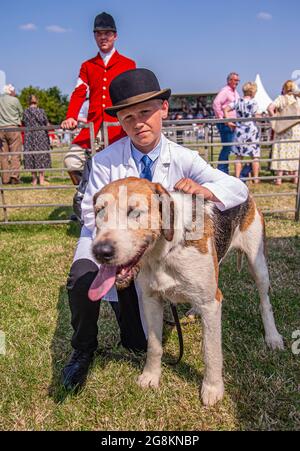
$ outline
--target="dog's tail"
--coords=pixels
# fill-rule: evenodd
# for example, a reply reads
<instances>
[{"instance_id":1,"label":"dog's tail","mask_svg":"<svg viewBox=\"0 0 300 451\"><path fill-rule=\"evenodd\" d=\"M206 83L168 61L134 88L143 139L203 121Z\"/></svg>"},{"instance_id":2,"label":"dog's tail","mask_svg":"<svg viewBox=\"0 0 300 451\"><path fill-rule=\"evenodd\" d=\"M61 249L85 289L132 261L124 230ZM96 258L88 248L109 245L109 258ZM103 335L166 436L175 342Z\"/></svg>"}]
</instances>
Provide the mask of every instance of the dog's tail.
<instances>
[{"instance_id":1,"label":"dog's tail","mask_svg":"<svg viewBox=\"0 0 300 451\"><path fill-rule=\"evenodd\" d=\"M237 269L239 273L241 272L243 264L243 260L244 252L242 250L238 249L237 252Z\"/></svg>"}]
</instances>

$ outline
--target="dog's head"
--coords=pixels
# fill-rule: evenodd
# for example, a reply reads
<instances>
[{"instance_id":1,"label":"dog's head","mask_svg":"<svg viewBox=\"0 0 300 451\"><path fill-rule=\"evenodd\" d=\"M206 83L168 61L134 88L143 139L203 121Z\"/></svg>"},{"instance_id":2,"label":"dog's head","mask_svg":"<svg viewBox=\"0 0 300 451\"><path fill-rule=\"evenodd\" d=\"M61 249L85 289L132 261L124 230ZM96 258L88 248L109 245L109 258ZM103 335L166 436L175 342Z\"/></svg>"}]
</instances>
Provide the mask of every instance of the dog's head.
<instances>
[{"instance_id":1,"label":"dog's head","mask_svg":"<svg viewBox=\"0 0 300 451\"><path fill-rule=\"evenodd\" d=\"M101 268L91 288L89 295L92 300L100 299L115 283L119 289L127 287L139 270L143 255L150 251L161 236L168 241L172 241L174 232L174 203L169 193L159 184L150 182L145 179L130 177L110 183L94 196L94 204L97 233L92 245L92 251L97 261L101 264Z\"/></svg>"}]
</instances>

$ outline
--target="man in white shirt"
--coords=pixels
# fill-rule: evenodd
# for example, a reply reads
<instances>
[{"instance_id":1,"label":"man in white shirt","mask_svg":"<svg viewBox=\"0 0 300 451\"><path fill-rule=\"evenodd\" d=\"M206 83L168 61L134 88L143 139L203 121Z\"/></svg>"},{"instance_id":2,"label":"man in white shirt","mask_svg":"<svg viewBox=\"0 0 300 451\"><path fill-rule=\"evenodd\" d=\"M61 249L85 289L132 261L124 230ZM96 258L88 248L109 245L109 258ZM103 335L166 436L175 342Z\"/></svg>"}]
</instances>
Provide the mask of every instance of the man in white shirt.
<instances>
[{"instance_id":1,"label":"man in white shirt","mask_svg":"<svg viewBox=\"0 0 300 451\"><path fill-rule=\"evenodd\" d=\"M197 153L168 140L162 135L162 120L168 117L168 100L171 93L170 89L161 90L156 76L148 69L133 69L121 74L113 80L110 86L110 94L113 106L106 109L107 113L118 118L128 136L119 140L95 156L92 161L92 167L89 180L82 204L82 215L83 225L67 285L74 332L72 339L73 353L70 361L63 370L63 384L68 390L80 386L84 383L97 346L97 323L101 302L91 302L88 297L89 287L97 275L99 267L91 253L91 247L95 226L95 219L93 203L93 196L104 186L113 181L131 176L139 177L161 183L166 189L198 194L211 201L222 211L233 207L245 201L248 196L248 189L240 180L229 176L207 164ZM105 300L110 301L115 312L121 330L121 342L124 347L138 351L146 351L147 343L139 307L139 300L142 295L133 282L129 287L118 292L114 286L105 296Z\"/></svg>"}]
</instances>

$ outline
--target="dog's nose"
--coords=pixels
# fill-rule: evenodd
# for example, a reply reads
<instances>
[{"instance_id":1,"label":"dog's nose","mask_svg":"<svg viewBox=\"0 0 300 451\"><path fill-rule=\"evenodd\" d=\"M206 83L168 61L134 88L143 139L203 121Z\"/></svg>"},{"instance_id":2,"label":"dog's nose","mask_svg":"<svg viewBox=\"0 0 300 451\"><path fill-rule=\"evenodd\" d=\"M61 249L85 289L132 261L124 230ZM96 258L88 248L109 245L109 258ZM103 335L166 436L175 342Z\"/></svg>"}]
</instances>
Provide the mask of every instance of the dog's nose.
<instances>
[{"instance_id":1,"label":"dog's nose","mask_svg":"<svg viewBox=\"0 0 300 451\"><path fill-rule=\"evenodd\" d=\"M106 241L98 243L93 247L93 252L97 259L107 261L111 260L114 256L115 254L115 250L112 242L110 241Z\"/></svg>"}]
</instances>

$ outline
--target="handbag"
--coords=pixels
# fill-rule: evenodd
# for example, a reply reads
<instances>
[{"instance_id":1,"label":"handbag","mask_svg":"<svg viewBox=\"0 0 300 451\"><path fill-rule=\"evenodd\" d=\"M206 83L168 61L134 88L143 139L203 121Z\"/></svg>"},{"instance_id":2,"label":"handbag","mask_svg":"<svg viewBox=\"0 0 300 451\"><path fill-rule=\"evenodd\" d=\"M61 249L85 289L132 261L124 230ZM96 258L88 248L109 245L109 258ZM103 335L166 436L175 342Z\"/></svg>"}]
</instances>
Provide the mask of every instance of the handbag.
<instances>
[{"instance_id":1,"label":"handbag","mask_svg":"<svg viewBox=\"0 0 300 451\"><path fill-rule=\"evenodd\" d=\"M299 123L300 123L300 103L296 97L295 98L295 102L291 104L286 104L286 106L276 113L276 117L295 116L299 116L299 119L283 120L275 120L271 121L271 126L273 130L277 135L285 132L291 128Z\"/></svg>"}]
</instances>

